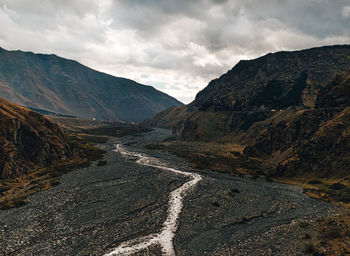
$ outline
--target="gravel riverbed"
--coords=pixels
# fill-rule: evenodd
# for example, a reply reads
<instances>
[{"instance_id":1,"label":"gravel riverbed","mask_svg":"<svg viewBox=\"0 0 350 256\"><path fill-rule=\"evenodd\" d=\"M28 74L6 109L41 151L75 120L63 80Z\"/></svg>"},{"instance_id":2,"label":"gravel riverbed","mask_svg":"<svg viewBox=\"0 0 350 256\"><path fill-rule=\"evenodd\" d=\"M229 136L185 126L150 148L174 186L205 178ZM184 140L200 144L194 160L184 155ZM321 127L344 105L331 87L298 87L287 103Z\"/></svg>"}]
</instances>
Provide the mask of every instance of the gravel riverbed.
<instances>
[{"instance_id":1,"label":"gravel riverbed","mask_svg":"<svg viewBox=\"0 0 350 256\"><path fill-rule=\"evenodd\" d=\"M108 165L97 167L95 163L90 167L74 171L62 177L61 184L49 190L35 194L30 199L28 204L22 207L0 211L0 255L104 255L123 242L154 233L159 233L167 216L168 197L171 192L189 180L189 177L141 165L130 159L124 159L120 153L113 151L117 142L129 150L146 154L164 161L170 167L185 171L191 171L186 161L165 152L146 150L143 145L164 139L170 135L170 130L157 129L151 132L136 136L128 136L110 141L102 146L108 153L104 156ZM203 178L184 198L182 211L179 216L178 227L173 241L176 255L303 255L301 222L312 221L337 213L337 209L328 203L312 199L305 195L299 187L227 175L208 171L196 170ZM161 247L154 245L134 255L161 255Z\"/></svg>"}]
</instances>

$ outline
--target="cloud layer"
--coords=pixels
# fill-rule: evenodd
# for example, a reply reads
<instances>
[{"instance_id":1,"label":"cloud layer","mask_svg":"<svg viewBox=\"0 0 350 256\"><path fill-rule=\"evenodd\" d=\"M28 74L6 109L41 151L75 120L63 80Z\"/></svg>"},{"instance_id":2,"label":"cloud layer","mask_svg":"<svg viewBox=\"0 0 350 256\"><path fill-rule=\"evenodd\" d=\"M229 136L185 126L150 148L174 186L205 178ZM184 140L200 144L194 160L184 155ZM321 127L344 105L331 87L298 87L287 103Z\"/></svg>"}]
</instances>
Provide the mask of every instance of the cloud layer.
<instances>
[{"instance_id":1,"label":"cloud layer","mask_svg":"<svg viewBox=\"0 0 350 256\"><path fill-rule=\"evenodd\" d=\"M282 50L291 50L331 44L350 44L350 6L348 0L269 0L265 1L255 0L176 0L98 0L33 0L29 1L17 0L0 0L0 46L9 49L18 49L44 53L54 53L61 56L75 59L88 66L118 76L130 78L142 83L151 85L187 103L191 101L199 90L205 87L210 81L230 69L241 59L251 59L267 53Z\"/></svg>"}]
</instances>

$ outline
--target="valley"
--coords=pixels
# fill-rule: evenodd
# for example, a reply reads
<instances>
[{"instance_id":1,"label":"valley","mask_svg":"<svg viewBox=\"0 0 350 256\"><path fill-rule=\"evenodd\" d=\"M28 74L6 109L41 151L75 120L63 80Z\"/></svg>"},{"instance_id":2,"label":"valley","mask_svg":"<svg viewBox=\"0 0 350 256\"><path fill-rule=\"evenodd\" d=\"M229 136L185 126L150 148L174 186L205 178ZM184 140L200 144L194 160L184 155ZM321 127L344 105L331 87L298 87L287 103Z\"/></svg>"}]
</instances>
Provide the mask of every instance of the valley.
<instances>
[{"instance_id":1,"label":"valley","mask_svg":"<svg viewBox=\"0 0 350 256\"><path fill-rule=\"evenodd\" d=\"M204 170L193 170L185 160L163 151L146 149L144 146L162 141L171 136L170 130L156 129L147 133L131 135L120 138L112 138L98 147L107 152L104 157L106 164L98 167L96 162L88 167L71 172L62 176L61 183L49 190L31 195L26 206L0 211L0 234L3 238L0 242L0 253L7 255L68 255L103 255L111 252L122 243L161 232L164 222L167 218L169 195L192 179L181 174L184 172L203 177L188 192L183 198L183 207L179 214L173 244L176 255L274 255L284 253L291 255L302 255L307 248L307 240L302 238L309 232L304 227L337 213L337 208L325 202L313 199L304 194L301 188L293 186L268 182L263 179L253 179L248 176L242 177ZM164 167L180 170L179 174L152 165L146 166L138 164L139 158L132 155L125 158L125 152L135 152L149 156L163 163ZM154 245L138 252L134 255L163 255L160 245L154 242ZM115 150L117 144L121 144L125 148L124 155Z\"/></svg>"},{"instance_id":2,"label":"valley","mask_svg":"<svg viewBox=\"0 0 350 256\"><path fill-rule=\"evenodd\" d=\"M350 0L277 1L273 0L178 0L98 0L71 1L63 0L0 0L0 256L350 256Z\"/></svg>"},{"instance_id":3,"label":"valley","mask_svg":"<svg viewBox=\"0 0 350 256\"><path fill-rule=\"evenodd\" d=\"M216 255L345 255L350 253L350 63L350 45L334 45L295 51L285 51L268 54L253 60L242 60L229 71L208 84L189 105L183 105L173 98L154 89L123 78L114 77L88 68L76 62L55 56L0 49L0 92L13 101L30 108L25 108L0 98L0 237L0 253L4 255Z\"/></svg>"}]
</instances>

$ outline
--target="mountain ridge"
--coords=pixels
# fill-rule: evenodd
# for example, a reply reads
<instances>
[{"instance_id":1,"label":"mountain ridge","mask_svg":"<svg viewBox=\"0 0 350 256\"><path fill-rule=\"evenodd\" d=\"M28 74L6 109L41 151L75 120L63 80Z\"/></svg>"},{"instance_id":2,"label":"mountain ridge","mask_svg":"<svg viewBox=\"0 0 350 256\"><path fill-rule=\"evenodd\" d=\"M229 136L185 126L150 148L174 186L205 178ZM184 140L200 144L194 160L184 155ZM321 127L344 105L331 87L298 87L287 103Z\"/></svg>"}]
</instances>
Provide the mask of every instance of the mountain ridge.
<instances>
[{"instance_id":1,"label":"mountain ridge","mask_svg":"<svg viewBox=\"0 0 350 256\"><path fill-rule=\"evenodd\" d=\"M348 55L344 55L343 51L349 52L350 45L334 45L313 48L295 51L281 51L274 53L270 53L255 59L249 60L241 60L230 70L218 78L213 80L202 90L197 94L193 103L197 106L205 108L208 100L213 101L210 103L226 103L224 102L215 102L215 95L227 97L234 94L234 96L251 97L257 95L250 95L251 89L260 89L267 85L266 82L278 82L285 86L291 86L293 77L300 77L304 71L308 71L309 75L308 79L312 89L320 89L320 86L325 85L320 78L326 78L329 82L340 69L346 71L348 67ZM233 109L243 107L235 102L234 106L224 106ZM325 70L326 74L319 73L320 69L324 67L329 67ZM330 63L326 63L326 59L329 58L327 61L334 61L335 68ZM305 103L308 105L313 105L310 103ZM244 101L239 103L246 104ZM272 95L277 97L280 95ZM344 66L345 68L339 67Z\"/></svg>"},{"instance_id":2,"label":"mountain ridge","mask_svg":"<svg viewBox=\"0 0 350 256\"><path fill-rule=\"evenodd\" d=\"M205 141L228 140L241 143L242 133L246 131L255 123L268 119L278 112L288 108L303 109L314 109L318 93L337 75L350 69L350 45L336 45L332 46L317 47L298 51L285 51L267 54L256 59L241 61L229 71L218 78L211 81L208 86L198 93L194 101L188 105L180 108L170 116L166 113L170 110L163 111L147 121L156 125L161 123L163 127L168 125L164 118L171 119L174 135L184 140Z\"/></svg>"},{"instance_id":3,"label":"mountain ridge","mask_svg":"<svg viewBox=\"0 0 350 256\"><path fill-rule=\"evenodd\" d=\"M258 159L260 163L251 164L253 173L258 170L268 176L281 177L295 177L307 175L312 176L318 175L324 177L343 177L350 175L348 150L350 105L350 45L320 47L292 52L280 52L273 54L268 54L254 60L241 62L219 78L212 81L207 87L197 94L196 99L189 105L165 110L146 122L160 126L172 128L174 137L183 142L185 147L189 142L208 143L208 149L214 143L227 143L241 149L237 154L245 165L250 158L253 162ZM173 148L181 154L180 146L170 142L164 147ZM237 168L246 168L242 164L238 163ZM260 75L269 71L269 65L271 70L266 76ZM214 168L216 163L213 156ZM199 154L193 156L194 160Z\"/></svg>"},{"instance_id":4,"label":"mountain ridge","mask_svg":"<svg viewBox=\"0 0 350 256\"><path fill-rule=\"evenodd\" d=\"M124 121L128 122L137 121L141 121L168 107L183 104L166 94L156 90L154 87L140 84L132 80L113 76L93 69L85 66L74 60L63 58L53 54L36 54L32 52L14 51L8 51L2 48L0 50L0 97L3 97L17 104L50 111L67 115L79 116L87 119L95 118L102 120Z\"/></svg>"}]
</instances>

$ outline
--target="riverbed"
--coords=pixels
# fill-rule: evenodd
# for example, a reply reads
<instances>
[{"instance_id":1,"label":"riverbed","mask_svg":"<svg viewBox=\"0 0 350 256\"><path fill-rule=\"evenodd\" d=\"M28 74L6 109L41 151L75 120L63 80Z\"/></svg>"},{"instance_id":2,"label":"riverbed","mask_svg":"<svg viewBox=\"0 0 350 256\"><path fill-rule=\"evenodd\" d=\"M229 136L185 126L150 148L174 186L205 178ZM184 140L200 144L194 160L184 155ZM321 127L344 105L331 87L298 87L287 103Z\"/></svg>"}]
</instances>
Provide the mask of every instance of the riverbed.
<instances>
[{"instance_id":1,"label":"riverbed","mask_svg":"<svg viewBox=\"0 0 350 256\"><path fill-rule=\"evenodd\" d=\"M104 255L115 252L122 245L129 247L139 243L141 238L151 239L162 233L171 212L178 211L167 242L171 241L171 248L167 252L160 239L141 249L135 251L135 255L162 255L166 254L185 255L303 255L301 222L316 221L330 215L337 213L337 209L328 203L309 198L299 187L228 175L207 170L191 170L185 160L161 151L146 150L143 146L149 143L162 140L171 135L169 130L157 129L149 133L112 140L101 146L108 152L105 156L108 165L97 167L95 163L90 167L71 172L62 177L61 184L49 190L33 195L25 206L0 212L0 255ZM170 199L175 192L195 177L201 177L189 189L182 193L180 209L171 207ZM140 154L155 161L148 165L140 163ZM118 145L125 151L116 150ZM132 152L127 158L125 152Z\"/></svg>"}]
</instances>

